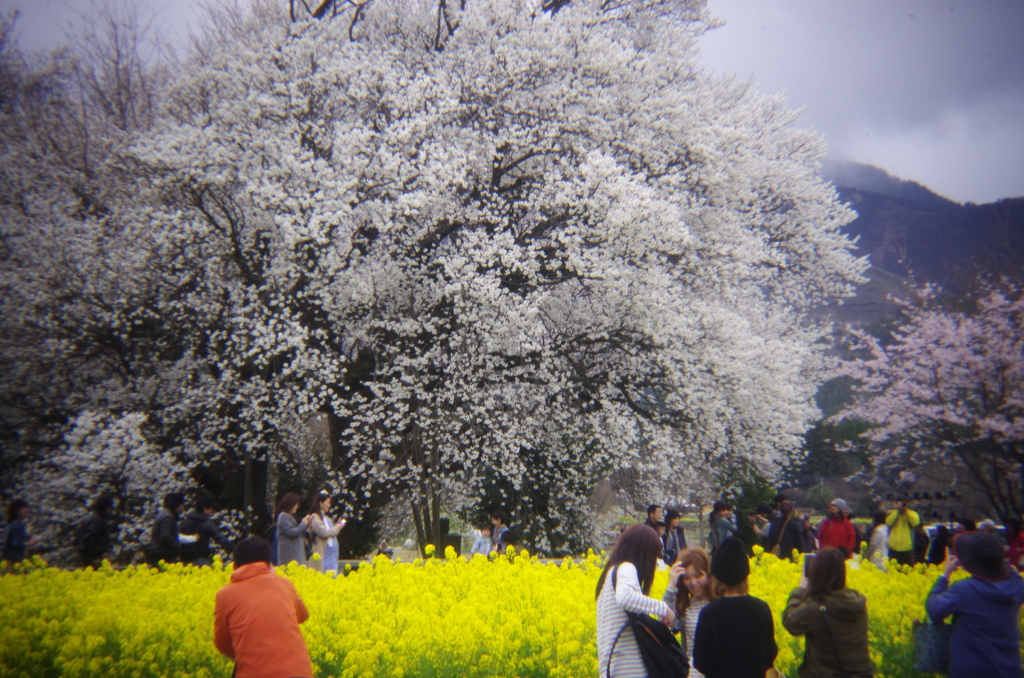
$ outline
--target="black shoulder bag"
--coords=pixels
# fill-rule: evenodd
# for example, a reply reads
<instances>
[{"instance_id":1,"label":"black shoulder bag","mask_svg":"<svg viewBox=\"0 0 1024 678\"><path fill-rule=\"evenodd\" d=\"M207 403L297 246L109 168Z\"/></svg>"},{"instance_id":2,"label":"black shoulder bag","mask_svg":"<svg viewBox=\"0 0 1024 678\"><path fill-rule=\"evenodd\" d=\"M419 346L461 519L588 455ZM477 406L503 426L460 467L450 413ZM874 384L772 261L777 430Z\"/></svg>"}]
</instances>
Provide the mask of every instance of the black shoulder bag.
<instances>
[{"instance_id":1,"label":"black shoulder bag","mask_svg":"<svg viewBox=\"0 0 1024 678\"><path fill-rule=\"evenodd\" d=\"M628 619L616 636L609 654L605 678L611 678L610 670L615 648L620 637L627 628L632 627L639 650L649 678L688 678L689 666L687 657L674 635L666 625L648 615L625 611ZM612 572L613 593L617 583L617 566Z\"/></svg>"}]
</instances>

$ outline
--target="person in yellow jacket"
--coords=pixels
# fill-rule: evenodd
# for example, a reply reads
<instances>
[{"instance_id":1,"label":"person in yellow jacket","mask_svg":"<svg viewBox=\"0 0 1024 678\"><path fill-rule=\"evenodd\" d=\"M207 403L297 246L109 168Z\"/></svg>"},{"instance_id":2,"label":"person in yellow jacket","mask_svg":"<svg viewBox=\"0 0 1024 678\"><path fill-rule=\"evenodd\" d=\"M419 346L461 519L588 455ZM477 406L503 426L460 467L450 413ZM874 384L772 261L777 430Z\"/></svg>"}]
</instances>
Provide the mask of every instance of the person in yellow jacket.
<instances>
[{"instance_id":1,"label":"person in yellow jacket","mask_svg":"<svg viewBox=\"0 0 1024 678\"><path fill-rule=\"evenodd\" d=\"M913 529L921 523L919 514L909 509L906 501L899 503L899 507L888 512L886 519L886 524L889 528L888 549L889 559L895 559L899 564L908 565L914 565L914 550Z\"/></svg>"}]
</instances>

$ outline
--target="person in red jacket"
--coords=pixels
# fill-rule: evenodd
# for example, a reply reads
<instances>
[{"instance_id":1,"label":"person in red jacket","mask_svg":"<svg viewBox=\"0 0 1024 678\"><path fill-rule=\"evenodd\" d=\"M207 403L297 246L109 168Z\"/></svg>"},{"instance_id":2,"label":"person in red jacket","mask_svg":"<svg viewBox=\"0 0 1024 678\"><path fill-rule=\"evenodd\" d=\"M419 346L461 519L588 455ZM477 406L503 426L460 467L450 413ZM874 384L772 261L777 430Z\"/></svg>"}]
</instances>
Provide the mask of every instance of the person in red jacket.
<instances>
[{"instance_id":1,"label":"person in red jacket","mask_svg":"<svg viewBox=\"0 0 1024 678\"><path fill-rule=\"evenodd\" d=\"M234 569L230 583L216 593L214 640L217 650L236 662L235 677L240 678L313 678L310 656L299 627L310 615L291 581L277 574L271 565L271 549L268 543L256 537L249 537L238 542L233 551Z\"/></svg>"},{"instance_id":2,"label":"person in red jacket","mask_svg":"<svg viewBox=\"0 0 1024 678\"><path fill-rule=\"evenodd\" d=\"M828 516L821 522L818 532L819 545L822 549L832 547L840 550L848 560L854 552L856 547L856 532L852 522L845 516L849 505L842 499L834 499L828 507Z\"/></svg>"}]
</instances>

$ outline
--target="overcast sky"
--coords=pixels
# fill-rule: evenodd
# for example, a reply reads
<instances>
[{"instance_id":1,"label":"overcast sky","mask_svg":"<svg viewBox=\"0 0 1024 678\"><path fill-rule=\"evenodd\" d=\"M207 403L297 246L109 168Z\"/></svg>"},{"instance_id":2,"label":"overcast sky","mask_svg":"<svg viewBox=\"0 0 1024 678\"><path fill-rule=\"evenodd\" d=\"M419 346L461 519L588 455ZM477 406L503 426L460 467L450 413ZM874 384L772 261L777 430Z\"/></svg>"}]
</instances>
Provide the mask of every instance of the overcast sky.
<instances>
[{"instance_id":1,"label":"overcast sky","mask_svg":"<svg viewBox=\"0 0 1024 678\"><path fill-rule=\"evenodd\" d=\"M728 23L704 37L703 56L714 71L753 78L764 92L785 91L792 107L804 109L800 124L814 127L828 138L832 157L874 164L902 178L915 180L956 201L986 202L1005 197L1024 196L1024 0L709 0L712 11ZM0 0L0 10L20 9L20 43L25 48L49 48L61 43L66 22L91 5L85 0ZM184 37L198 19L200 0L138 0L141 8L159 13L165 35Z\"/></svg>"},{"instance_id":2,"label":"overcast sky","mask_svg":"<svg viewBox=\"0 0 1024 678\"><path fill-rule=\"evenodd\" d=\"M728 24L706 35L703 45L704 57L714 70L756 80L763 91L785 91L792 107L805 109L800 122L824 133L834 157L873 164L903 178L915 180L952 199L979 202L1024 195L1024 0L969 0L962 2L931 0L710 0L710 9Z\"/></svg>"}]
</instances>

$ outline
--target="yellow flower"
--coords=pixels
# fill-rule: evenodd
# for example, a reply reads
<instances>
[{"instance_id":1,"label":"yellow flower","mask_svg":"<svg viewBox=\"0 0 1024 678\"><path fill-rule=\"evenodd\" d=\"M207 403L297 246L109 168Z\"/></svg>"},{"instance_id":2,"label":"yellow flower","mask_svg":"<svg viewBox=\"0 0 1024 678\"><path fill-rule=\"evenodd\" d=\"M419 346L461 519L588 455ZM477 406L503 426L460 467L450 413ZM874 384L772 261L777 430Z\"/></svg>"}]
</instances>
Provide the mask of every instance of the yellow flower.
<instances>
[{"instance_id":1,"label":"yellow flower","mask_svg":"<svg viewBox=\"0 0 1024 678\"><path fill-rule=\"evenodd\" d=\"M318 562L322 559L319 553L318 552L314 552L311 557L311 558L314 562Z\"/></svg>"},{"instance_id":2,"label":"yellow flower","mask_svg":"<svg viewBox=\"0 0 1024 678\"><path fill-rule=\"evenodd\" d=\"M577 561L566 559L557 567L522 552L508 551L492 560L449 558L398 564L382 556L336 578L294 564L277 570L293 582L311 614L302 628L317 676L345 678L462 675L466 678L530 676L570 678L597 674L595 588L607 555L590 553ZM146 567L68 571L49 568L40 560L18 574L0 575L0 627L5 631L0 647L0 676L63 675L90 678L148 675L178 678L228 675L230 664L212 645L212 616L216 591L230 582L231 568L168 565L160 570ZM868 597L870 650L879 678L913 676L913 621L924 617L923 603L940 570L933 565L883 572L864 561L848 566L848 585ZM779 650L775 667L794 676L803 658L803 639L790 636L780 623L787 596L800 578L800 565L764 552L751 561L750 594L767 601L775 616L775 635ZM658 571L650 595L660 599L668 582L667 570Z\"/></svg>"}]
</instances>

